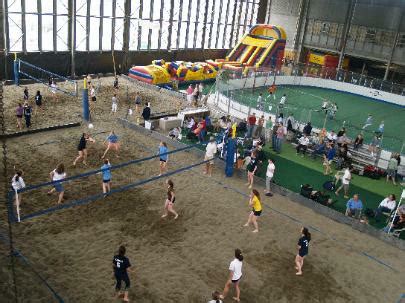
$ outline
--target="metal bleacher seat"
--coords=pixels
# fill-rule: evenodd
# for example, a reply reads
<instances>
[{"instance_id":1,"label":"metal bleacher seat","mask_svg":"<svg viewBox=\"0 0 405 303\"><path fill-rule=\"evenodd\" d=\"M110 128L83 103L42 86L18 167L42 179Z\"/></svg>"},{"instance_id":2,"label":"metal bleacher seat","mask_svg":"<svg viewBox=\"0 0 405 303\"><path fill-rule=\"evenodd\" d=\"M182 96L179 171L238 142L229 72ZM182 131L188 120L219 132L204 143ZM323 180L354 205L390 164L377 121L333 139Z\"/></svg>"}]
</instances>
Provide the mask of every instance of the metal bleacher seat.
<instances>
[{"instance_id":1,"label":"metal bleacher seat","mask_svg":"<svg viewBox=\"0 0 405 303\"><path fill-rule=\"evenodd\" d=\"M390 158L391 160L392 152L386 151L385 150L381 150L380 156L377 165L377 167L382 169L385 170L388 168L388 165Z\"/></svg>"}]
</instances>

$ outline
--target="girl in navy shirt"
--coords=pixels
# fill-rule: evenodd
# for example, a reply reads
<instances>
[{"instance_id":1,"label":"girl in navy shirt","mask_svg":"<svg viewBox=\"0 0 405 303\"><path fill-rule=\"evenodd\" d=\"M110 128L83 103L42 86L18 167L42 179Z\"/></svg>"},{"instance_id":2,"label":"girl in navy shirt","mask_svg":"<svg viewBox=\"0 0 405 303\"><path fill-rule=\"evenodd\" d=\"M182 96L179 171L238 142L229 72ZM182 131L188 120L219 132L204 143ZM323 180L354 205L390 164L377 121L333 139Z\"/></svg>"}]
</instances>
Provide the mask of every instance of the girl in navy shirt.
<instances>
[{"instance_id":1,"label":"girl in navy shirt","mask_svg":"<svg viewBox=\"0 0 405 303\"><path fill-rule=\"evenodd\" d=\"M83 164L87 166L86 159L87 161L87 141L89 141L93 143L95 143L95 139L91 138L89 134L85 133L83 133L79 141L78 147L77 147L79 156L78 154L77 158L74 160L73 165L74 166L76 166L76 164L79 160L83 160Z\"/></svg>"},{"instance_id":2,"label":"girl in navy shirt","mask_svg":"<svg viewBox=\"0 0 405 303\"><path fill-rule=\"evenodd\" d=\"M308 254L309 243L311 239L311 235L307 228L306 227L302 227L301 232L301 236L298 242L298 252L295 259L296 267L295 267L297 271L296 275L302 275L302 269L305 256Z\"/></svg>"},{"instance_id":3,"label":"girl in navy shirt","mask_svg":"<svg viewBox=\"0 0 405 303\"><path fill-rule=\"evenodd\" d=\"M160 159L160 171L159 176L160 176L167 171L167 165L168 157L167 152L170 150L168 150L166 142L161 141L159 145L159 152L158 152Z\"/></svg>"},{"instance_id":4,"label":"girl in navy shirt","mask_svg":"<svg viewBox=\"0 0 405 303\"><path fill-rule=\"evenodd\" d=\"M129 259L125 255L127 249L123 246L119 246L118 254L113 257L113 265L114 275L116 279L116 286L115 288L117 292L117 298L123 297L123 302L129 302L128 294L128 290L130 287L130 280L127 272L132 272L130 269L131 265ZM121 292L121 286L123 280L125 284L124 293Z\"/></svg>"},{"instance_id":5,"label":"girl in navy shirt","mask_svg":"<svg viewBox=\"0 0 405 303\"><path fill-rule=\"evenodd\" d=\"M42 96L39 90L38 90L35 96L35 103L37 107L37 109L42 109Z\"/></svg>"}]
</instances>

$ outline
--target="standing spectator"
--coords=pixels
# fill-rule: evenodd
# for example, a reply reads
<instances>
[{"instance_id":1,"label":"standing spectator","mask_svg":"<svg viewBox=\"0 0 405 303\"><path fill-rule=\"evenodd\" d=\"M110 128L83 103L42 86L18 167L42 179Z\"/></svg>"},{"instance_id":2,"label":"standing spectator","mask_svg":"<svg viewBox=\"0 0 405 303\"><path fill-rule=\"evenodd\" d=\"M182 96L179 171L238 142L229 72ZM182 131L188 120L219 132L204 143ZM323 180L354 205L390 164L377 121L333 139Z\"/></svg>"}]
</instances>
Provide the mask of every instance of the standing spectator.
<instances>
[{"instance_id":1,"label":"standing spectator","mask_svg":"<svg viewBox=\"0 0 405 303\"><path fill-rule=\"evenodd\" d=\"M279 126L279 122L278 124L277 122L273 124L272 131L272 147L275 152L277 148L277 131Z\"/></svg>"},{"instance_id":2,"label":"standing spectator","mask_svg":"<svg viewBox=\"0 0 405 303\"><path fill-rule=\"evenodd\" d=\"M24 112L24 108L21 103L18 103L18 105L16 109L17 126L18 129L22 129L22 117Z\"/></svg>"},{"instance_id":3,"label":"standing spectator","mask_svg":"<svg viewBox=\"0 0 405 303\"><path fill-rule=\"evenodd\" d=\"M187 95L187 105L189 106L193 103L194 95L193 96L194 89L192 85L193 84L190 84L186 91Z\"/></svg>"},{"instance_id":4,"label":"standing spectator","mask_svg":"<svg viewBox=\"0 0 405 303\"><path fill-rule=\"evenodd\" d=\"M344 192L344 198L349 198L348 193L349 195L349 191L350 183L352 178L351 174L352 168L352 166L350 166L344 170L344 173L341 180L342 180L342 184L335 192L336 195L339 195L340 190L343 188Z\"/></svg>"},{"instance_id":5,"label":"standing spectator","mask_svg":"<svg viewBox=\"0 0 405 303\"><path fill-rule=\"evenodd\" d=\"M389 196L382 200L375 212L375 217L378 222L379 220L379 219L382 213L385 212L392 213L394 210L396 206L396 198L395 194L390 194Z\"/></svg>"},{"instance_id":6,"label":"standing spectator","mask_svg":"<svg viewBox=\"0 0 405 303\"><path fill-rule=\"evenodd\" d=\"M356 150L360 147L362 146L363 142L364 138L363 140L363 136L361 133L357 135L354 141L354 146L352 147Z\"/></svg>"},{"instance_id":7,"label":"standing spectator","mask_svg":"<svg viewBox=\"0 0 405 303\"><path fill-rule=\"evenodd\" d=\"M125 284L123 295L123 302L129 302L128 293L130 286L130 280L127 272L133 272L130 270L131 264L129 260L125 255L127 249L123 246L119 246L118 254L113 257L113 265L114 275L116 280L116 284L115 289L117 293L117 298L122 297L121 286L123 280Z\"/></svg>"},{"instance_id":8,"label":"standing spectator","mask_svg":"<svg viewBox=\"0 0 405 303\"><path fill-rule=\"evenodd\" d=\"M254 112L251 116L250 114L248 118L247 133L247 138L251 138L253 134L256 122L256 115Z\"/></svg>"},{"instance_id":9,"label":"standing spectator","mask_svg":"<svg viewBox=\"0 0 405 303\"><path fill-rule=\"evenodd\" d=\"M263 114L258 120L258 124L256 129L254 137L256 137L257 138L262 136L263 126L265 122L265 119Z\"/></svg>"},{"instance_id":10,"label":"standing spectator","mask_svg":"<svg viewBox=\"0 0 405 303\"><path fill-rule=\"evenodd\" d=\"M281 152L282 146L283 141L286 134L287 134L287 130L286 129L283 125L283 123L279 123L279 127L277 129L276 147L276 152L279 153Z\"/></svg>"},{"instance_id":11,"label":"standing spectator","mask_svg":"<svg viewBox=\"0 0 405 303\"><path fill-rule=\"evenodd\" d=\"M194 134L198 137L199 143L203 143L204 141L206 130L206 120L203 118L201 118L198 124L196 129L194 130Z\"/></svg>"},{"instance_id":12,"label":"standing spectator","mask_svg":"<svg viewBox=\"0 0 405 303\"><path fill-rule=\"evenodd\" d=\"M211 177L214 163L214 157L217 152L217 145L214 137L210 137L210 140L206 147L206 151L204 161L208 161L210 162L206 162L204 174L206 174Z\"/></svg>"},{"instance_id":13,"label":"standing spectator","mask_svg":"<svg viewBox=\"0 0 405 303\"><path fill-rule=\"evenodd\" d=\"M18 208L21 204L21 193L18 193L18 191L22 189L26 186L24 181L22 177L23 173L21 170L15 170L15 174L12 179L11 181L11 185L13 189L15 192L15 204Z\"/></svg>"},{"instance_id":14,"label":"standing spectator","mask_svg":"<svg viewBox=\"0 0 405 303\"><path fill-rule=\"evenodd\" d=\"M50 87L50 90L53 96L54 101L58 101L59 99L57 92L58 88L56 83L53 79L52 82L52 83Z\"/></svg>"},{"instance_id":15,"label":"standing spectator","mask_svg":"<svg viewBox=\"0 0 405 303\"><path fill-rule=\"evenodd\" d=\"M159 175L160 177L163 173L167 172L168 152L169 152L166 142L161 141L159 145L158 153L159 157Z\"/></svg>"},{"instance_id":16,"label":"standing spectator","mask_svg":"<svg viewBox=\"0 0 405 303\"><path fill-rule=\"evenodd\" d=\"M111 100L112 102L112 106L111 113L114 114L117 112L118 102L117 96L118 95L114 94Z\"/></svg>"},{"instance_id":17,"label":"standing spectator","mask_svg":"<svg viewBox=\"0 0 405 303\"><path fill-rule=\"evenodd\" d=\"M307 135L308 136L310 136L312 131L312 127L311 122L308 122L303 129L303 133Z\"/></svg>"},{"instance_id":18,"label":"standing spectator","mask_svg":"<svg viewBox=\"0 0 405 303\"><path fill-rule=\"evenodd\" d=\"M24 107L24 116L27 129L28 128L30 128L31 124L31 122L32 108L28 102L25 102Z\"/></svg>"},{"instance_id":19,"label":"standing spectator","mask_svg":"<svg viewBox=\"0 0 405 303\"><path fill-rule=\"evenodd\" d=\"M135 97L135 110L136 114L139 114L140 110L141 102L142 102L141 98L139 94L136 94Z\"/></svg>"},{"instance_id":20,"label":"standing spectator","mask_svg":"<svg viewBox=\"0 0 405 303\"><path fill-rule=\"evenodd\" d=\"M327 146L327 151L325 156L324 154L324 160L323 164L325 169L324 174L325 175L327 175L331 173L332 172L331 167L331 165L336 154L336 151L333 143L329 143Z\"/></svg>"},{"instance_id":21,"label":"standing spectator","mask_svg":"<svg viewBox=\"0 0 405 303\"><path fill-rule=\"evenodd\" d=\"M273 194L271 191L271 182L274 176L275 169L275 165L272 159L268 159L268 164L266 172L266 188L265 192L266 196L273 196Z\"/></svg>"},{"instance_id":22,"label":"standing spectator","mask_svg":"<svg viewBox=\"0 0 405 303\"><path fill-rule=\"evenodd\" d=\"M26 101L29 99L29 94L27 86L26 88L25 86L23 99Z\"/></svg>"},{"instance_id":23,"label":"standing spectator","mask_svg":"<svg viewBox=\"0 0 405 303\"><path fill-rule=\"evenodd\" d=\"M39 109L43 110L42 105L42 96L39 90L38 90L35 96L35 102L37 111Z\"/></svg>"},{"instance_id":24,"label":"standing spectator","mask_svg":"<svg viewBox=\"0 0 405 303\"><path fill-rule=\"evenodd\" d=\"M145 106L142 113L142 116L145 121L149 120L151 115L151 110L148 103L145 103Z\"/></svg>"},{"instance_id":25,"label":"standing spectator","mask_svg":"<svg viewBox=\"0 0 405 303\"><path fill-rule=\"evenodd\" d=\"M369 150L371 154L372 157L376 156L379 147L381 143L381 137L380 137L376 134L375 134L373 139L369 145Z\"/></svg>"},{"instance_id":26,"label":"standing spectator","mask_svg":"<svg viewBox=\"0 0 405 303\"><path fill-rule=\"evenodd\" d=\"M363 130L367 128L367 127L372 125L373 123L373 116L370 114L369 114L362 128Z\"/></svg>"},{"instance_id":27,"label":"standing spectator","mask_svg":"<svg viewBox=\"0 0 405 303\"><path fill-rule=\"evenodd\" d=\"M302 149L303 156L304 156L308 147L310 141L306 134L304 132L303 136L301 136L298 142L298 144L296 148L296 150L297 156Z\"/></svg>"},{"instance_id":28,"label":"standing spectator","mask_svg":"<svg viewBox=\"0 0 405 303\"><path fill-rule=\"evenodd\" d=\"M61 163L51 172L50 173L51 181L55 182L53 184L54 188L53 188L48 192L48 196L49 195L56 191L58 194L58 199L57 203L59 204L62 203L64 195L64 189L63 185L61 181L66 178L66 174L64 165L65 164Z\"/></svg>"},{"instance_id":29,"label":"standing spectator","mask_svg":"<svg viewBox=\"0 0 405 303\"><path fill-rule=\"evenodd\" d=\"M204 87L202 82L201 81L198 85L199 98L201 99L203 94L203 91Z\"/></svg>"},{"instance_id":30,"label":"standing spectator","mask_svg":"<svg viewBox=\"0 0 405 303\"><path fill-rule=\"evenodd\" d=\"M354 217L357 219L361 218L360 217L363 206L363 204L361 200L359 198L358 194L356 194L347 202L346 207L346 211L345 215L347 216Z\"/></svg>"},{"instance_id":31,"label":"standing spectator","mask_svg":"<svg viewBox=\"0 0 405 303\"><path fill-rule=\"evenodd\" d=\"M386 182L388 182L391 177L391 179L394 185L396 185L396 172L398 168L398 162L396 158L392 157L391 158L389 161L387 171Z\"/></svg>"},{"instance_id":32,"label":"standing spectator","mask_svg":"<svg viewBox=\"0 0 405 303\"><path fill-rule=\"evenodd\" d=\"M295 259L296 268L297 272L296 275L302 275L302 269L305 256L308 254L309 243L311 239L311 235L307 228L306 227L302 227L301 232L301 236L298 242L298 252Z\"/></svg>"},{"instance_id":33,"label":"standing spectator","mask_svg":"<svg viewBox=\"0 0 405 303\"><path fill-rule=\"evenodd\" d=\"M240 249L235 249L235 259L230 263L229 270L229 278L226 283L223 292L221 296L220 294L220 299L224 299L227 295L229 291L229 288L233 285L235 286L236 294L236 296L232 298L239 303L240 299L240 294L239 283L242 276L243 255Z\"/></svg>"}]
</instances>

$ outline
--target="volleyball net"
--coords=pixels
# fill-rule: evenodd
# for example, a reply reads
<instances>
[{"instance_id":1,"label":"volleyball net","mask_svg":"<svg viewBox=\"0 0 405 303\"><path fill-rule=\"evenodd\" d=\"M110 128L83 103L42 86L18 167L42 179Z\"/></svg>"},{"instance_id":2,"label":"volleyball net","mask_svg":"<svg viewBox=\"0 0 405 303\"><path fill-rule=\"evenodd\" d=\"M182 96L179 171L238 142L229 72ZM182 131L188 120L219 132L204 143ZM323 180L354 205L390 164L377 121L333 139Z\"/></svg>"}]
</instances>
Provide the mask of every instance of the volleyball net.
<instances>
[{"instance_id":1,"label":"volleyball net","mask_svg":"<svg viewBox=\"0 0 405 303\"><path fill-rule=\"evenodd\" d=\"M101 190L102 174L104 170L100 168L96 170L92 170L84 173L68 177L60 181L55 182L51 181L32 185L17 191L9 191L8 196L8 204L11 222L20 222L24 221L55 212L59 210L71 208L76 206L88 204L99 199L106 197ZM109 168L113 177L112 180L113 186L108 196L120 193L144 185L148 183L180 173L209 162L203 161L183 166L167 172L161 175L155 175L149 176L146 172L152 166L147 162L163 156L159 154L133 160L114 165ZM58 200L57 193L51 197L47 193L57 183L62 185L65 189L65 202L58 204L55 202ZM168 155L175 154L192 149L196 145L189 145L166 153Z\"/></svg>"},{"instance_id":2,"label":"volleyball net","mask_svg":"<svg viewBox=\"0 0 405 303\"><path fill-rule=\"evenodd\" d=\"M19 83L19 76L20 74L25 77L35 81L42 84L46 86L55 91L69 95L74 97L78 96L78 90L77 81L68 78L46 70L37 66L22 60L18 59L15 62L15 80L16 84ZM54 81L56 85L51 88L50 84Z\"/></svg>"}]
</instances>

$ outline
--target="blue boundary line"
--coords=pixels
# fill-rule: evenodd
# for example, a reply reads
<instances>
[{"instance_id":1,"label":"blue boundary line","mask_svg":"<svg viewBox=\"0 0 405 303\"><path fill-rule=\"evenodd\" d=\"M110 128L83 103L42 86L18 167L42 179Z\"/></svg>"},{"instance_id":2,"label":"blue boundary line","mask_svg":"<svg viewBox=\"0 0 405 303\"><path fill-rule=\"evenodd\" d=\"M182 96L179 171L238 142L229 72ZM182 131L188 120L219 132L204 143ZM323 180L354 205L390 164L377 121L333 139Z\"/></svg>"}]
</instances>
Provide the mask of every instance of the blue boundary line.
<instances>
[{"instance_id":1,"label":"blue boundary line","mask_svg":"<svg viewBox=\"0 0 405 303\"><path fill-rule=\"evenodd\" d=\"M33 267L31 263L19 250L15 249L14 249L12 253L17 257L21 258L21 259L31 270L40 280L53 295L58 301L60 303L64 303L64 301L62 297L58 294L46 280L46 279L41 276ZM6 236L0 233L0 241L7 245L9 240L8 241L7 236ZM9 255L8 255L8 256L12 257Z\"/></svg>"},{"instance_id":2,"label":"blue boundary line","mask_svg":"<svg viewBox=\"0 0 405 303\"><path fill-rule=\"evenodd\" d=\"M100 198L104 197L104 193L101 193L83 198L69 203L56 205L57 206L52 207L23 216L20 217L21 222L30 219L46 214L54 212L61 209L65 209L80 205L88 204L89 203ZM156 176L123 186L116 188L111 190L108 195L128 190L135 187L172 175L185 171L197 166L201 165L210 161L211 160L205 160L200 162L168 172L159 176Z\"/></svg>"},{"instance_id":3,"label":"blue boundary line","mask_svg":"<svg viewBox=\"0 0 405 303\"><path fill-rule=\"evenodd\" d=\"M295 222L305 225L323 235L336 242L340 243L349 250L353 251L362 256L364 256L374 261L379 264L384 266L395 272L399 272L395 268L375 257L365 252L355 250L351 246L341 242L336 238L330 235L311 225L307 225L302 221L294 217L276 209L266 204L262 204L267 208ZM226 189L233 191L247 198L250 196L243 192L238 189L228 185L220 181L213 178L209 179ZM138 145L142 146L146 149L152 151L152 149L144 145L140 145L138 141ZM191 172L195 173L201 177L198 173L191 170ZM170 144L170 141L167 142ZM176 163L175 161L172 162Z\"/></svg>"}]
</instances>

